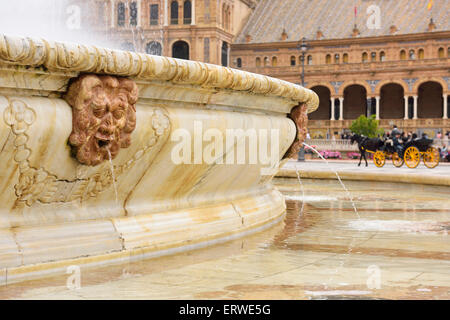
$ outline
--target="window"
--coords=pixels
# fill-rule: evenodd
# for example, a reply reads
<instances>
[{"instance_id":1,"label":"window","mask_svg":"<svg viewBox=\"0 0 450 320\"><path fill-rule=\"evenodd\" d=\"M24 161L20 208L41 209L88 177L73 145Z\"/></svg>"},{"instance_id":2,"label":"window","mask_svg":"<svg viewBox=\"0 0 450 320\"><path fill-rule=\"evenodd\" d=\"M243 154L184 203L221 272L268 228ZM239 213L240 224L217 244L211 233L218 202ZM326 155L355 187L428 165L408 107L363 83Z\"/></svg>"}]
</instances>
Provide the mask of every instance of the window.
<instances>
[{"instance_id":1,"label":"window","mask_svg":"<svg viewBox=\"0 0 450 320\"><path fill-rule=\"evenodd\" d=\"M416 58L415 53L415 51L414 50L410 50L409 53L409 58L410 60L414 60Z\"/></svg>"},{"instance_id":2,"label":"window","mask_svg":"<svg viewBox=\"0 0 450 320\"><path fill-rule=\"evenodd\" d=\"M331 64L331 56L332 55L328 54L326 56L326 64Z\"/></svg>"},{"instance_id":3,"label":"window","mask_svg":"<svg viewBox=\"0 0 450 320\"><path fill-rule=\"evenodd\" d=\"M268 66L269 62L269 58L268 57L264 57L264 66Z\"/></svg>"},{"instance_id":4,"label":"window","mask_svg":"<svg viewBox=\"0 0 450 320\"><path fill-rule=\"evenodd\" d=\"M118 13L117 18L117 25L120 26L124 26L125 24L125 6L123 2L119 2L121 3L118 3L117 12Z\"/></svg>"},{"instance_id":5,"label":"window","mask_svg":"<svg viewBox=\"0 0 450 320\"><path fill-rule=\"evenodd\" d=\"M371 61L376 61L376 52L372 52L371 55Z\"/></svg>"},{"instance_id":6,"label":"window","mask_svg":"<svg viewBox=\"0 0 450 320\"><path fill-rule=\"evenodd\" d=\"M228 65L228 44L227 42L223 42L222 47L222 53L221 58L222 66L227 67Z\"/></svg>"},{"instance_id":7,"label":"window","mask_svg":"<svg viewBox=\"0 0 450 320\"><path fill-rule=\"evenodd\" d=\"M382 62L386 60L385 56L385 52L383 51L381 51L379 55L379 60Z\"/></svg>"},{"instance_id":8,"label":"window","mask_svg":"<svg viewBox=\"0 0 450 320\"><path fill-rule=\"evenodd\" d=\"M363 63L367 63L368 61L368 55L365 51L362 55L362 61Z\"/></svg>"},{"instance_id":9,"label":"window","mask_svg":"<svg viewBox=\"0 0 450 320\"><path fill-rule=\"evenodd\" d=\"M184 21L183 19L184 24L191 24L192 18L191 5L191 1L187 0L185 1L184 2L184 8L183 13Z\"/></svg>"},{"instance_id":10,"label":"window","mask_svg":"<svg viewBox=\"0 0 450 320\"><path fill-rule=\"evenodd\" d=\"M222 7L222 26L225 30L226 28L226 7L225 2Z\"/></svg>"},{"instance_id":11,"label":"window","mask_svg":"<svg viewBox=\"0 0 450 320\"><path fill-rule=\"evenodd\" d=\"M178 2L176 1L172 1L171 4L171 24L175 24L174 25L178 24Z\"/></svg>"},{"instance_id":12,"label":"window","mask_svg":"<svg viewBox=\"0 0 450 320\"><path fill-rule=\"evenodd\" d=\"M348 63L348 55L349 54L345 53L343 55L343 63Z\"/></svg>"},{"instance_id":13,"label":"window","mask_svg":"<svg viewBox=\"0 0 450 320\"><path fill-rule=\"evenodd\" d=\"M221 18L222 26L225 30L226 22L226 7L225 2L222 7L222 13Z\"/></svg>"},{"instance_id":14,"label":"window","mask_svg":"<svg viewBox=\"0 0 450 320\"><path fill-rule=\"evenodd\" d=\"M175 42L172 47L172 57L176 58L181 59L189 60L189 46L187 42L181 40L176 42Z\"/></svg>"},{"instance_id":15,"label":"window","mask_svg":"<svg viewBox=\"0 0 450 320\"><path fill-rule=\"evenodd\" d=\"M261 60L258 56L256 59L256 67L260 67L261 65Z\"/></svg>"},{"instance_id":16,"label":"window","mask_svg":"<svg viewBox=\"0 0 450 320\"><path fill-rule=\"evenodd\" d=\"M438 53L438 57L440 58L444 58L444 48L439 48Z\"/></svg>"},{"instance_id":17,"label":"window","mask_svg":"<svg viewBox=\"0 0 450 320\"><path fill-rule=\"evenodd\" d=\"M210 9L210 0L206 0L204 3L204 19L205 23L209 23L210 21L210 17L211 19L210 14L211 10Z\"/></svg>"},{"instance_id":18,"label":"window","mask_svg":"<svg viewBox=\"0 0 450 320\"><path fill-rule=\"evenodd\" d=\"M210 57L210 38L206 37L204 39L204 62L209 63Z\"/></svg>"},{"instance_id":19,"label":"window","mask_svg":"<svg viewBox=\"0 0 450 320\"><path fill-rule=\"evenodd\" d=\"M277 57L272 57L272 65L273 67L277 66Z\"/></svg>"},{"instance_id":20,"label":"window","mask_svg":"<svg viewBox=\"0 0 450 320\"><path fill-rule=\"evenodd\" d=\"M423 49L419 49L418 54L418 59L420 60L424 59L424 51Z\"/></svg>"},{"instance_id":21,"label":"window","mask_svg":"<svg viewBox=\"0 0 450 320\"><path fill-rule=\"evenodd\" d=\"M138 13L137 10L137 3L135 2L131 2L130 5L130 25L133 26L137 26Z\"/></svg>"},{"instance_id":22,"label":"window","mask_svg":"<svg viewBox=\"0 0 450 320\"><path fill-rule=\"evenodd\" d=\"M295 66L296 64L296 57L295 56L291 56L290 59L290 64L291 66Z\"/></svg>"},{"instance_id":23,"label":"window","mask_svg":"<svg viewBox=\"0 0 450 320\"><path fill-rule=\"evenodd\" d=\"M162 54L162 47L160 43L155 41L153 41L148 43L147 42L146 49L146 53L153 55L156 55L161 56Z\"/></svg>"},{"instance_id":24,"label":"window","mask_svg":"<svg viewBox=\"0 0 450 320\"><path fill-rule=\"evenodd\" d=\"M405 50L401 50L400 53L400 60L406 60L406 51Z\"/></svg>"},{"instance_id":25,"label":"window","mask_svg":"<svg viewBox=\"0 0 450 320\"><path fill-rule=\"evenodd\" d=\"M312 65L312 57L313 56L309 55L307 57L307 63L308 65Z\"/></svg>"},{"instance_id":26,"label":"window","mask_svg":"<svg viewBox=\"0 0 450 320\"><path fill-rule=\"evenodd\" d=\"M230 30L231 24L231 9L229 5L224 4L222 8L222 25L225 30Z\"/></svg>"},{"instance_id":27,"label":"window","mask_svg":"<svg viewBox=\"0 0 450 320\"><path fill-rule=\"evenodd\" d=\"M335 54L334 57L334 62L335 64L339 64L340 62L340 55L339 54Z\"/></svg>"},{"instance_id":28,"label":"window","mask_svg":"<svg viewBox=\"0 0 450 320\"><path fill-rule=\"evenodd\" d=\"M237 58L237 67L240 68L242 67L242 59L241 58Z\"/></svg>"},{"instance_id":29,"label":"window","mask_svg":"<svg viewBox=\"0 0 450 320\"><path fill-rule=\"evenodd\" d=\"M150 7L150 25L158 25L159 20L158 15L159 17L159 11L158 4L151 4Z\"/></svg>"}]
</instances>

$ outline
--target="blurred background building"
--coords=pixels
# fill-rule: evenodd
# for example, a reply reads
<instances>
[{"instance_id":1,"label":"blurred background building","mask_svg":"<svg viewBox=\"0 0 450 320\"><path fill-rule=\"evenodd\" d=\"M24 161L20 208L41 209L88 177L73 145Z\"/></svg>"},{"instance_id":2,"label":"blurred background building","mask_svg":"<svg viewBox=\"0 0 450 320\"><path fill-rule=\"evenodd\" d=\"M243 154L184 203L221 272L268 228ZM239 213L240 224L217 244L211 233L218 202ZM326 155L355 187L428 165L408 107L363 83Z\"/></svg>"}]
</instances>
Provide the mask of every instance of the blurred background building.
<instances>
[{"instance_id":1,"label":"blurred background building","mask_svg":"<svg viewBox=\"0 0 450 320\"><path fill-rule=\"evenodd\" d=\"M13 10L30 11L29 18L22 18L20 24L6 18L14 16L3 9L2 29L10 32L19 30L30 20L31 27L23 31L24 35L32 33L38 24L32 22L40 9L49 21L49 12L58 17L59 22L47 23L48 30L39 32L45 37L82 42L86 38L92 37L91 42L120 49L201 61L268 75L302 85L315 91L320 96L320 107L310 115L310 133L313 138L324 138L342 134L359 115L375 115L384 129L396 125L401 129L420 133L425 132L432 138L439 132L450 131L450 1L446 0L57 0L17 0L8 5ZM59 31L59 36L53 36L52 31Z\"/></svg>"},{"instance_id":2,"label":"blurred background building","mask_svg":"<svg viewBox=\"0 0 450 320\"><path fill-rule=\"evenodd\" d=\"M96 31L101 30L110 42L122 49L153 54L200 61L227 66L229 66L231 45L256 7L257 0L128 0L78 0L78 2L90 2L92 9L99 13L102 17L97 26Z\"/></svg>"},{"instance_id":3,"label":"blurred background building","mask_svg":"<svg viewBox=\"0 0 450 320\"><path fill-rule=\"evenodd\" d=\"M375 115L383 128L391 129L394 124L403 130L425 132L433 138L439 131L450 131L450 100L450 0L381 0L375 1L335 0L261 0L245 26L233 43L231 52L232 66L253 72L265 74L300 84L304 70L304 86L313 90L320 96L320 105L317 111L309 115L310 136L317 138L340 134L360 115Z\"/></svg>"}]
</instances>

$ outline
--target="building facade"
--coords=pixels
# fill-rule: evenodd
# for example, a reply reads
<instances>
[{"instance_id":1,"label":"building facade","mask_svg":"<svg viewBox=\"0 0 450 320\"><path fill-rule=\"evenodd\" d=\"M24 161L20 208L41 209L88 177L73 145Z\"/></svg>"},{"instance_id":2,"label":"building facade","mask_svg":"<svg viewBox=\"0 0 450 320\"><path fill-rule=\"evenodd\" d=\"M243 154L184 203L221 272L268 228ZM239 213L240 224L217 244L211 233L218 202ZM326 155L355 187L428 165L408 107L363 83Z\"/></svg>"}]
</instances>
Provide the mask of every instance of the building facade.
<instances>
[{"instance_id":1,"label":"building facade","mask_svg":"<svg viewBox=\"0 0 450 320\"><path fill-rule=\"evenodd\" d=\"M384 129L390 129L394 124L406 131L425 132L432 137L439 132L450 131L450 1L394 0L159 0L67 0L89 3L89 15L96 24L95 28L116 47L127 50L207 62L267 75L304 85L319 94L320 105L317 111L309 115L310 135L315 138L338 136L360 115L375 115ZM306 52L301 50L302 38L306 46Z\"/></svg>"},{"instance_id":2,"label":"building facade","mask_svg":"<svg viewBox=\"0 0 450 320\"><path fill-rule=\"evenodd\" d=\"M92 7L98 11L103 18L97 26L97 31L103 32L110 42L115 44L122 49L153 54L200 61L227 66L229 66L230 46L237 34L256 5L256 0L101 0L96 0Z\"/></svg>"},{"instance_id":3,"label":"building facade","mask_svg":"<svg viewBox=\"0 0 450 320\"><path fill-rule=\"evenodd\" d=\"M401 129L420 133L425 132L433 138L439 131L450 131L450 28L449 21L450 3L446 1L436 2L431 8L419 1L352 1L348 0L334 1L318 0L314 1L298 0L262 0L232 47L231 53L232 67L272 76L302 85L300 76L304 71L304 86L313 90L320 96L320 105L317 111L309 115L309 129L312 137L323 138L341 134L360 115L375 115L383 128L390 129L395 124ZM370 10L370 5L376 5L380 12L380 28L369 28ZM306 51L302 53L301 38L305 38Z\"/></svg>"}]
</instances>

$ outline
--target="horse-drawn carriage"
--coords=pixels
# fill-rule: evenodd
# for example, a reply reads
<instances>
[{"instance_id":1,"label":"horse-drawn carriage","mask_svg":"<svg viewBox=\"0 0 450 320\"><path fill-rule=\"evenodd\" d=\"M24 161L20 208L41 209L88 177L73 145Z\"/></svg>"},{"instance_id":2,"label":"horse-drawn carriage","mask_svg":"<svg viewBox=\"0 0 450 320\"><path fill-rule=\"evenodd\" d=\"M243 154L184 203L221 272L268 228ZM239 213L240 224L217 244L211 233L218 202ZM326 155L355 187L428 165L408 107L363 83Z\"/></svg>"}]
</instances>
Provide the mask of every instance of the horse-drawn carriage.
<instances>
[{"instance_id":1,"label":"horse-drawn carriage","mask_svg":"<svg viewBox=\"0 0 450 320\"><path fill-rule=\"evenodd\" d=\"M365 152L373 153L373 162L378 167L383 167L386 161L386 158L391 158L395 167L400 167L405 163L410 168L416 168L419 164L422 157L425 166L429 168L434 168L439 164L440 156L439 152L436 148L432 146L434 140L423 137L419 139L413 139L403 144L399 155L398 150L393 146L392 140L382 140L378 138L369 139L355 134L352 138L352 142L357 141L361 153L360 164L363 157L364 158L367 166L367 161L365 156Z\"/></svg>"}]
</instances>

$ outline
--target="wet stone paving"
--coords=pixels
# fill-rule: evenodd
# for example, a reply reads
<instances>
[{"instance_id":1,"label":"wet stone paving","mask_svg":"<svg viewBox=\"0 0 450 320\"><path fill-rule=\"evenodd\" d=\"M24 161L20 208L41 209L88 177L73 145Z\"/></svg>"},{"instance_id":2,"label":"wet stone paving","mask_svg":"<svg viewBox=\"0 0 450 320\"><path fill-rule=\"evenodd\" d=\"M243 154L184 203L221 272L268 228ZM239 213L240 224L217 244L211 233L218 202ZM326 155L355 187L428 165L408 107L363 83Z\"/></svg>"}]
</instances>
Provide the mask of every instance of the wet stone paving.
<instances>
[{"instance_id":1,"label":"wet stone paving","mask_svg":"<svg viewBox=\"0 0 450 320\"><path fill-rule=\"evenodd\" d=\"M355 212L347 194L336 180L319 180L303 179L300 185L297 179L277 178L274 183L286 195L288 211L282 222L262 232L223 244L171 256L100 268L81 269L81 289L68 289L66 283L69 275L59 276L0 287L0 299L450 299L450 206L449 187L428 186L390 183L346 181L345 185L350 191L358 212Z\"/></svg>"}]
</instances>

